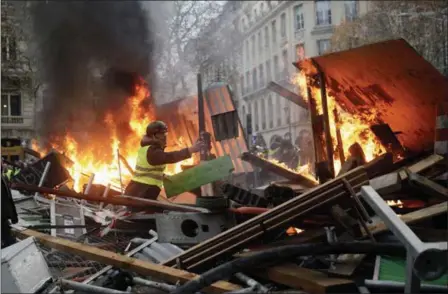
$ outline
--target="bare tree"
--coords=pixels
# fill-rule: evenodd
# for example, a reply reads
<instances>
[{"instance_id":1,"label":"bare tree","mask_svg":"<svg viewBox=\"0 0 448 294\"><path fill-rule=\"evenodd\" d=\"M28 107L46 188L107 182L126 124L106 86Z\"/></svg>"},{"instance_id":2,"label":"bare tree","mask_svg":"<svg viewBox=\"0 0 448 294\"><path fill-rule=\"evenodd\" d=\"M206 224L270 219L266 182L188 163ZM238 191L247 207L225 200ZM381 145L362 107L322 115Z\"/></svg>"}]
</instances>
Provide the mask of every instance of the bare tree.
<instances>
[{"instance_id":1,"label":"bare tree","mask_svg":"<svg viewBox=\"0 0 448 294\"><path fill-rule=\"evenodd\" d=\"M402 38L408 42L426 59L446 75L448 74L448 22L447 24L448 5L448 1L374 1L372 4L372 10L360 18L352 22L347 22L340 25L335 31L332 37L331 51L337 51L346 50L364 45L391 39Z\"/></svg>"},{"instance_id":2,"label":"bare tree","mask_svg":"<svg viewBox=\"0 0 448 294\"><path fill-rule=\"evenodd\" d=\"M158 62L157 67L159 75L159 80L158 84L165 86L164 90L169 90L169 95L173 98L186 95L190 91L188 83L188 75L194 74L190 65L187 61L187 44L198 35L201 29L208 26L210 22L218 15L222 8L221 3L213 1L171 1L171 15L168 19L164 20L164 25L168 28L164 40L163 52ZM158 92L163 89L161 85Z\"/></svg>"},{"instance_id":3,"label":"bare tree","mask_svg":"<svg viewBox=\"0 0 448 294\"><path fill-rule=\"evenodd\" d=\"M214 76L211 82L226 82L234 88L238 85L240 59L241 55L242 37L243 37L238 24L239 20L236 11L241 3L235 2L227 2L223 10L219 16L210 22L210 24L199 33L198 37L191 42L188 52L188 61L191 67L197 71L203 73L211 68Z\"/></svg>"}]
</instances>

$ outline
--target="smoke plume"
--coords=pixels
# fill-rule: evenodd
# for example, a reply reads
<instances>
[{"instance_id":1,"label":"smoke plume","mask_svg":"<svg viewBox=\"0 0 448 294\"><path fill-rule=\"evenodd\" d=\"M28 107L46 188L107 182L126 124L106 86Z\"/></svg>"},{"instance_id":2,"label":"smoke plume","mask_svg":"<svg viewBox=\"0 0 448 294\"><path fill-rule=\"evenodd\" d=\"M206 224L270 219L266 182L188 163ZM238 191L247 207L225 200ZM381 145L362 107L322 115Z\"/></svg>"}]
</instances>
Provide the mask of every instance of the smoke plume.
<instances>
[{"instance_id":1,"label":"smoke plume","mask_svg":"<svg viewBox=\"0 0 448 294\"><path fill-rule=\"evenodd\" d=\"M117 126L125 126L118 132L126 134L126 122L129 118L125 112L120 110L132 91L136 81L141 77L145 78L151 90L153 75L151 55L153 48L153 35L149 29L150 25L147 15L138 1L35 1L32 5L33 34L38 52L38 67L47 89L45 93L43 115L39 118L41 126L39 132L42 139L63 138L68 131L77 141L97 139L109 135L105 121L106 115L112 114Z\"/></svg>"}]
</instances>

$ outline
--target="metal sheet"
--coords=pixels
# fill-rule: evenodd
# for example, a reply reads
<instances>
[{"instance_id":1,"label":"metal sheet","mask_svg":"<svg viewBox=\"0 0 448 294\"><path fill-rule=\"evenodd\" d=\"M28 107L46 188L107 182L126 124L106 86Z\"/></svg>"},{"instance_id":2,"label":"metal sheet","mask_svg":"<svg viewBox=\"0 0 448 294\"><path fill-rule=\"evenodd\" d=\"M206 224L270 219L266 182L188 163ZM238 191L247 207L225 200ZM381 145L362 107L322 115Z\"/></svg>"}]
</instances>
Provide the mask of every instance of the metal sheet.
<instances>
[{"instance_id":1,"label":"metal sheet","mask_svg":"<svg viewBox=\"0 0 448 294\"><path fill-rule=\"evenodd\" d=\"M321 68L325 74L329 92L345 110L351 113L358 113L373 108L378 110L378 119L382 122L388 124L394 132L401 131L402 133L398 137L402 145L414 151L419 151L433 147L435 128L435 108L436 104L446 100L448 96L448 79L414 50L404 39L381 42L353 49L312 58ZM296 63L299 68L307 66L307 60Z\"/></svg>"},{"instance_id":2,"label":"metal sheet","mask_svg":"<svg viewBox=\"0 0 448 294\"><path fill-rule=\"evenodd\" d=\"M197 97L193 96L159 106L157 113L158 119L164 120L168 125L170 131L168 134L168 151L186 147L192 145L198 137ZM206 118L205 122L207 131L213 134L213 128L211 116L236 110L228 86L222 83L217 83L206 89L204 97L205 100L204 107ZM218 142L212 137L212 151L217 157L227 155L231 156L235 169L234 174L252 172L253 169L251 165L242 161L238 158L242 153L248 151L247 143L242 126L241 121L238 119L239 131L238 129L239 136L234 139L225 140ZM184 145L175 146L179 143L179 136L182 136Z\"/></svg>"},{"instance_id":3,"label":"metal sheet","mask_svg":"<svg viewBox=\"0 0 448 294\"><path fill-rule=\"evenodd\" d=\"M225 214L213 214L191 213L169 213L167 214L156 214L156 220L157 230L160 243L161 242L165 242L184 245L191 244L196 244L211 238L221 233L234 225L232 219Z\"/></svg>"}]
</instances>

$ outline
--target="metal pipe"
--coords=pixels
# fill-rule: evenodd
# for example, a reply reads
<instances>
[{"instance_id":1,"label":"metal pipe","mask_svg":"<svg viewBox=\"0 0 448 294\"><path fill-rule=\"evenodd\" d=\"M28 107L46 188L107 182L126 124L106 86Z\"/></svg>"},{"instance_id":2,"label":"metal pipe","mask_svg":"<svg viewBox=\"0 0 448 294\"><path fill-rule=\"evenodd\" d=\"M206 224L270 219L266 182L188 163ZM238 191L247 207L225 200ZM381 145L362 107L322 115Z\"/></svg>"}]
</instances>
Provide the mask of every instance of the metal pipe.
<instances>
[{"instance_id":1,"label":"metal pipe","mask_svg":"<svg viewBox=\"0 0 448 294\"><path fill-rule=\"evenodd\" d=\"M423 243L415 234L397 215L375 190L370 186L363 186L361 189L361 195L398 239L406 246L409 255L413 259L407 260L412 262L413 273L420 279L429 281L438 279L447 271L446 256L446 251L448 246L448 242L428 243ZM407 281L406 284L412 284L411 281Z\"/></svg>"},{"instance_id":2,"label":"metal pipe","mask_svg":"<svg viewBox=\"0 0 448 294\"><path fill-rule=\"evenodd\" d=\"M133 280L134 283L145 286L161 290L169 293L173 291L177 288L176 286L163 283L155 282L146 280L138 277L134 277Z\"/></svg>"},{"instance_id":3,"label":"metal pipe","mask_svg":"<svg viewBox=\"0 0 448 294\"><path fill-rule=\"evenodd\" d=\"M240 272L241 273L236 273L235 276L237 278L243 282L257 293L268 293L269 291L270 290L257 281L244 274Z\"/></svg>"},{"instance_id":4,"label":"metal pipe","mask_svg":"<svg viewBox=\"0 0 448 294\"><path fill-rule=\"evenodd\" d=\"M103 198L107 198L107 197L109 193L111 184L109 182L106 187L102 196ZM100 211L103 208L104 204L104 202L101 202L100 205Z\"/></svg>"},{"instance_id":5,"label":"metal pipe","mask_svg":"<svg viewBox=\"0 0 448 294\"><path fill-rule=\"evenodd\" d=\"M97 286L89 285L81 283L63 279L60 279L58 282L61 288L67 288L79 291L84 291L88 293L109 294L126 294L127 292L120 291L108 288L105 288Z\"/></svg>"},{"instance_id":6,"label":"metal pipe","mask_svg":"<svg viewBox=\"0 0 448 294\"><path fill-rule=\"evenodd\" d=\"M41 177L39 181L38 187L42 187L46 178L48 173L51 166L51 162L47 162L45 166L44 170ZM34 197L37 198L39 197L39 193L40 192L36 191Z\"/></svg>"},{"instance_id":7,"label":"metal pipe","mask_svg":"<svg viewBox=\"0 0 448 294\"><path fill-rule=\"evenodd\" d=\"M403 290L405 286L404 282L389 281L375 280L365 280L364 282L367 287L376 287L374 288L385 287L390 288L396 290ZM422 284L421 286L421 290L430 291L436 293L448 293L448 287L440 286L441 285Z\"/></svg>"}]
</instances>

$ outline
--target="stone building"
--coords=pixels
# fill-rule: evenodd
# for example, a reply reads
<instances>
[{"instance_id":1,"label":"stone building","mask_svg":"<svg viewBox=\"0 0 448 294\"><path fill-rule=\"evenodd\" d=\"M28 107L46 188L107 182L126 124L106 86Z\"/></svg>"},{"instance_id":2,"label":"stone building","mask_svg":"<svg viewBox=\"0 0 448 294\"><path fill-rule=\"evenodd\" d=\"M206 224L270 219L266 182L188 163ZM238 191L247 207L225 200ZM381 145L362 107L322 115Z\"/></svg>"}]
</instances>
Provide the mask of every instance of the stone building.
<instances>
[{"instance_id":1,"label":"stone building","mask_svg":"<svg viewBox=\"0 0 448 294\"><path fill-rule=\"evenodd\" d=\"M1 4L1 131L2 145L6 144L8 138L15 142L19 141L28 144L35 135L35 112L36 102L33 87L30 60L26 57L24 53L27 49L27 44L14 11L17 7L6 1L2 1Z\"/></svg>"}]
</instances>

